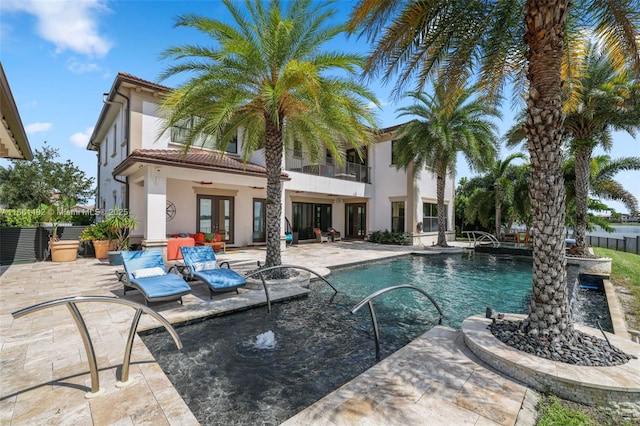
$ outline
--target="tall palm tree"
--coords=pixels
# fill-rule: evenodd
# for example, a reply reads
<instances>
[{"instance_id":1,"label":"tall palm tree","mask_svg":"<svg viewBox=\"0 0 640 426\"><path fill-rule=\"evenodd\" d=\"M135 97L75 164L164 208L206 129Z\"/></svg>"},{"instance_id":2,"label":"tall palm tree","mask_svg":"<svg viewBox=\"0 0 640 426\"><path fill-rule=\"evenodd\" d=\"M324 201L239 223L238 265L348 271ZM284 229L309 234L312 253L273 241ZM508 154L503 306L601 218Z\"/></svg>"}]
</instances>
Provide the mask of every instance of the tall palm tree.
<instances>
[{"instance_id":1,"label":"tall palm tree","mask_svg":"<svg viewBox=\"0 0 640 426\"><path fill-rule=\"evenodd\" d=\"M480 168L492 161L497 152L497 140L494 135L497 127L487 118L499 116L499 112L485 101L470 98L475 94L473 89L456 89L448 90L442 85L436 85L433 95L422 93L409 93L408 96L414 98L415 104L398 109L399 117L410 116L415 118L397 130L401 136L396 142L396 168L412 168L415 176L427 168L432 169L436 176L436 190L438 225L438 246L446 247L446 221L444 205L445 186L447 174L455 174L457 153L462 151L471 168Z\"/></svg>"},{"instance_id":2,"label":"tall palm tree","mask_svg":"<svg viewBox=\"0 0 640 426\"><path fill-rule=\"evenodd\" d=\"M565 195L562 168L563 121L561 70L566 46L585 34L594 34L600 37L608 51L614 52L617 59L631 64L635 70L640 71L640 16L637 12L637 0L621 0L610 2L575 0L533 0L481 1L450 0L381 2L374 0L361 0L353 11L350 27L353 32L359 31L376 43L366 68L369 76L381 75L388 80L400 73L396 85L397 94L414 77L419 91L433 75L445 73L452 82L477 75L491 93L499 95L507 77L516 82L528 82L527 115L525 128L531 164L530 189L534 231L532 296L528 315L521 328L531 336L547 335L555 342L573 342L574 336L567 297L565 244Z\"/></svg>"},{"instance_id":3,"label":"tall palm tree","mask_svg":"<svg viewBox=\"0 0 640 426\"><path fill-rule=\"evenodd\" d=\"M612 144L611 131L622 130L635 137L635 130L640 129L640 83L634 82L628 69L617 70L612 57L593 43L588 43L582 50L581 60L584 71L572 81L575 83L569 86L570 92L565 103L566 118L564 123L565 135L575 158L575 221L574 236L576 243L573 251L579 254L586 254L587 203L590 190L591 160L593 150L599 145L608 151Z\"/></svg>"},{"instance_id":4,"label":"tall palm tree","mask_svg":"<svg viewBox=\"0 0 640 426\"><path fill-rule=\"evenodd\" d=\"M300 142L313 161L327 148L339 162L346 145L361 151L362 147L372 140L371 128L375 128L375 119L367 105L377 102L373 94L354 79L365 61L363 56L322 50L323 45L344 31L344 26L335 24L335 11L327 6L330 2L317 3L310 0L286 2L286 10L279 0L267 2L245 0L244 11L232 0L222 0L233 17L233 24L197 15L184 15L177 18L176 26L193 28L211 37L212 46L186 45L168 48L163 56L176 62L164 71L162 79L185 73L190 75L190 79L170 93L162 103L167 113L165 129L190 122L191 129L186 139L186 149L203 138L213 138L222 152L231 140L241 133L244 161L257 149L264 149L267 174L266 267L281 264L280 242L282 206L281 173L284 145Z\"/></svg>"}]
</instances>

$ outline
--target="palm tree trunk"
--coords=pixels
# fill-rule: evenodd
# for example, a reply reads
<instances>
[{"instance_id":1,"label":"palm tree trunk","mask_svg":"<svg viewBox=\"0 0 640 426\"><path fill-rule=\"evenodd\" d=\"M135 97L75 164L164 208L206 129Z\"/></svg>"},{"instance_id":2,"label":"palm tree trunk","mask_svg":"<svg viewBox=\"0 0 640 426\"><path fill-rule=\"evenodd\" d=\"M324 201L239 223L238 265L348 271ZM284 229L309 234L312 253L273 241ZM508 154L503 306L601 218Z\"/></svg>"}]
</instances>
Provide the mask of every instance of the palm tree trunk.
<instances>
[{"instance_id":1,"label":"palm tree trunk","mask_svg":"<svg viewBox=\"0 0 640 426\"><path fill-rule=\"evenodd\" d=\"M592 151L590 147L586 146L580 146L575 152L575 184L576 212L574 236L576 241L573 251L579 254L586 254L586 240L587 210L588 196L590 185L590 171L591 155Z\"/></svg>"},{"instance_id":2,"label":"palm tree trunk","mask_svg":"<svg viewBox=\"0 0 640 426\"><path fill-rule=\"evenodd\" d=\"M280 238L281 230L281 219L282 211L281 200L282 194L281 179L282 156L283 152L282 133L278 126L270 120L267 120L265 132L265 155L267 174L266 226L266 251L265 267L277 266L281 264Z\"/></svg>"},{"instance_id":3,"label":"palm tree trunk","mask_svg":"<svg viewBox=\"0 0 640 426\"><path fill-rule=\"evenodd\" d=\"M498 197L496 197L495 206L495 225L496 237L499 241L501 238L501 202Z\"/></svg>"},{"instance_id":4,"label":"palm tree trunk","mask_svg":"<svg viewBox=\"0 0 640 426\"><path fill-rule=\"evenodd\" d=\"M555 341L571 340L573 328L569 310L566 277L565 237L565 191L562 166L562 134L564 115L562 108L562 92L560 74L563 51L563 35L569 0L526 0L525 26L526 30L525 41L528 46L527 57L529 65L528 74L530 85L525 129L531 161L531 179L529 190L534 221L533 270L532 293L528 316L522 325L525 332L535 335L547 335Z\"/></svg>"},{"instance_id":5,"label":"palm tree trunk","mask_svg":"<svg viewBox=\"0 0 640 426\"><path fill-rule=\"evenodd\" d=\"M438 227L438 237L437 246L446 247L448 246L446 239L446 222L444 200L446 177L446 168L440 160L437 167L437 205Z\"/></svg>"}]
</instances>

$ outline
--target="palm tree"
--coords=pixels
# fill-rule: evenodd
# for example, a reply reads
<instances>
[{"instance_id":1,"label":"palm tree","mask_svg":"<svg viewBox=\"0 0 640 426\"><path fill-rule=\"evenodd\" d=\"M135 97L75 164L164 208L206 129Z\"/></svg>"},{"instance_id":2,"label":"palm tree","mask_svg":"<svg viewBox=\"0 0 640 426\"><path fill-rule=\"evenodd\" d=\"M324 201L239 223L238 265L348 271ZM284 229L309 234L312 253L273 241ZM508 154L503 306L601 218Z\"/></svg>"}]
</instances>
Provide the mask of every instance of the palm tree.
<instances>
[{"instance_id":1,"label":"palm tree","mask_svg":"<svg viewBox=\"0 0 640 426\"><path fill-rule=\"evenodd\" d=\"M569 141L570 147L575 157L575 221L574 236L576 243L573 251L577 254L586 254L587 207L591 173L591 155L596 146L601 145L605 150L609 150L612 144L611 131L622 130L635 137L635 130L640 129L640 108L634 105L640 105L640 85L633 82L630 73L626 70L616 70L612 57L592 43L588 43L583 50L581 58L584 70L569 88L570 93L565 104L566 118L564 123L565 135Z\"/></svg>"},{"instance_id":2,"label":"palm tree","mask_svg":"<svg viewBox=\"0 0 640 426\"><path fill-rule=\"evenodd\" d=\"M493 165L490 168L486 176L489 185L475 192L471 202L478 201L481 199L486 198L493 201L495 224L495 234L497 239L501 239L502 219L502 210L503 204L511 205L515 197L516 180L515 177L515 168L510 163L516 159L526 159L527 157L521 153L512 153L503 160L495 160Z\"/></svg>"},{"instance_id":3,"label":"palm tree","mask_svg":"<svg viewBox=\"0 0 640 426\"><path fill-rule=\"evenodd\" d=\"M638 210L638 200L618 182L614 178L617 173L628 170L640 170L640 157L624 157L613 160L607 155L592 157L589 169L589 181L590 193L594 198L587 199L587 204L590 210L612 210L600 200L610 200L622 202L632 215L636 214ZM576 158L569 158L565 163L565 180L567 187L567 211L575 210L578 189L575 184L577 180L576 171ZM585 223L586 229L591 229L598 219L594 215L587 215ZM606 223L598 222L598 224L606 228ZM575 229L575 222L569 224ZM574 218L578 216L574 214Z\"/></svg>"},{"instance_id":4,"label":"palm tree","mask_svg":"<svg viewBox=\"0 0 640 426\"><path fill-rule=\"evenodd\" d=\"M603 41L605 48L640 71L640 40L637 36L640 23L636 0L621 0L613 2L554 0L463 1L453 0L382 2L374 0L361 0L352 14L350 29L367 36L376 43L366 69L368 76L382 75L387 81L399 73L395 89L397 94L414 77L419 91L433 75L444 73L451 81L459 81L477 75L491 94L499 95L508 76L514 82L528 81L526 132L531 168L529 192L533 214L534 248L532 295L528 316L520 327L531 336L546 335L556 342L573 342L574 336L567 297L565 243L565 193L562 170L563 157L562 153L564 113L562 107L563 94L561 76L565 47L586 34L593 34Z\"/></svg>"},{"instance_id":5,"label":"palm tree","mask_svg":"<svg viewBox=\"0 0 640 426\"><path fill-rule=\"evenodd\" d=\"M320 51L323 45L344 31L344 26L331 22L336 13L327 4L305 0L287 3L286 11L278 0L268 2L246 0L242 11L232 0L224 0L235 25L197 15L184 15L177 18L176 26L193 28L211 37L213 46L187 45L168 48L163 57L177 61L163 72L162 79L187 72L191 78L169 94L162 103L167 112L165 130L188 123L192 126L186 140L185 149L203 139L214 139L221 152L241 132L243 155L246 162L253 151L264 149L267 174L266 267L281 265L280 243L282 207L281 173L284 144L301 143L313 161L326 149L340 162L345 146L351 146L360 153L363 146L371 141L375 120L367 105L378 103L371 92L354 79L365 61L360 55Z\"/></svg>"},{"instance_id":6,"label":"palm tree","mask_svg":"<svg viewBox=\"0 0 640 426\"><path fill-rule=\"evenodd\" d=\"M396 168L413 169L414 177L427 167L434 171L437 179L436 191L438 224L438 246L446 247L446 222L444 204L445 185L447 174L455 174L457 152L462 152L472 168L482 167L492 161L497 151L497 142L494 136L496 127L487 117L499 117L499 112L488 104L478 99L470 99L475 93L473 89L458 89L448 90L442 85L436 85L433 96L423 93L408 93L417 102L413 105L399 109L399 116L417 117L397 130L401 136L396 142Z\"/></svg>"}]
</instances>

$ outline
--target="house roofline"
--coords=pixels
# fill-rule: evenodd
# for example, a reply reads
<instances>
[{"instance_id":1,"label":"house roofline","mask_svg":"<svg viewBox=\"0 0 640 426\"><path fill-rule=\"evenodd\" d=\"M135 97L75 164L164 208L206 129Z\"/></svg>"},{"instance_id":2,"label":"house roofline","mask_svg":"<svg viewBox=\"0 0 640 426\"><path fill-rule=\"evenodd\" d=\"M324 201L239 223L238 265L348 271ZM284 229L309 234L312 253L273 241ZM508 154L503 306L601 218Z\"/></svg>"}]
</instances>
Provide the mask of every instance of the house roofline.
<instances>
[{"instance_id":1,"label":"house roofline","mask_svg":"<svg viewBox=\"0 0 640 426\"><path fill-rule=\"evenodd\" d=\"M159 158L145 155L141 155L137 150L130 154L125 160L115 167L112 173L113 176L127 176L123 174L128 168L141 163L147 164L162 165L181 168L219 172L229 174L235 174L239 175L266 178L266 170L262 167L249 163L253 166L262 170L256 170L238 169L215 164L211 164L189 161L180 161L168 158ZM292 180L287 173L281 171L281 181L287 181ZM173 153L174 150L161 150Z\"/></svg>"},{"instance_id":2,"label":"house roofline","mask_svg":"<svg viewBox=\"0 0 640 426\"><path fill-rule=\"evenodd\" d=\"M171 92L172 88L155 83L132 75L121 71L117 75L109 91L104 94L108 96L103 101L103 106L95 126L88 143L86 149L96 151L98 150L96 140L98 132L106 118L106 117L111 106L108 102L113 102L116 96L121 95L118 91L119 88L123 86L138 87L146 89L156 93L164 93Z\"/></svg>"},{"instance_id":3,"label":"house roofline","mask_svg":"<svg viewBox=\"0 0 640 426\"><path fill-rule=\"evenodd\" d=\"M2 104L2 120L6 122L5 127L10 131L13 136L13 142L15 141L17 149L25 160L33 160L33 154L17 107L1 62L0 63L0 85Z\"/></svg>"}]
</instances>

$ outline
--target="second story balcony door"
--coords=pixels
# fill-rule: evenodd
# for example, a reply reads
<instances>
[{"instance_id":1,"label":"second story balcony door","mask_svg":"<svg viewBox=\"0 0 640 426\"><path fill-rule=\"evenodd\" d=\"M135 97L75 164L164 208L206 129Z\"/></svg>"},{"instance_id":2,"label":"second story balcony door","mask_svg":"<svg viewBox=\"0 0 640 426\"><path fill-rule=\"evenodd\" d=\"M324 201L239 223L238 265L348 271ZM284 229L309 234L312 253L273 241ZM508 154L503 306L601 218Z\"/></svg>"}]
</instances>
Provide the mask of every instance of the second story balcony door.
<instances>
[{"instance_id":1,"label":"second story balcony door","mask_svg":"<svg viewBox=\"0 0 640 426\"><path fill-rule=\"evenodd\" d=\"M222 240L232 244L233 243L234 227L233 219L234 213L234 197L222 196L198 195L197 200L197 232L219 234L222 236Z\"/></svg>"}]
</instances>

